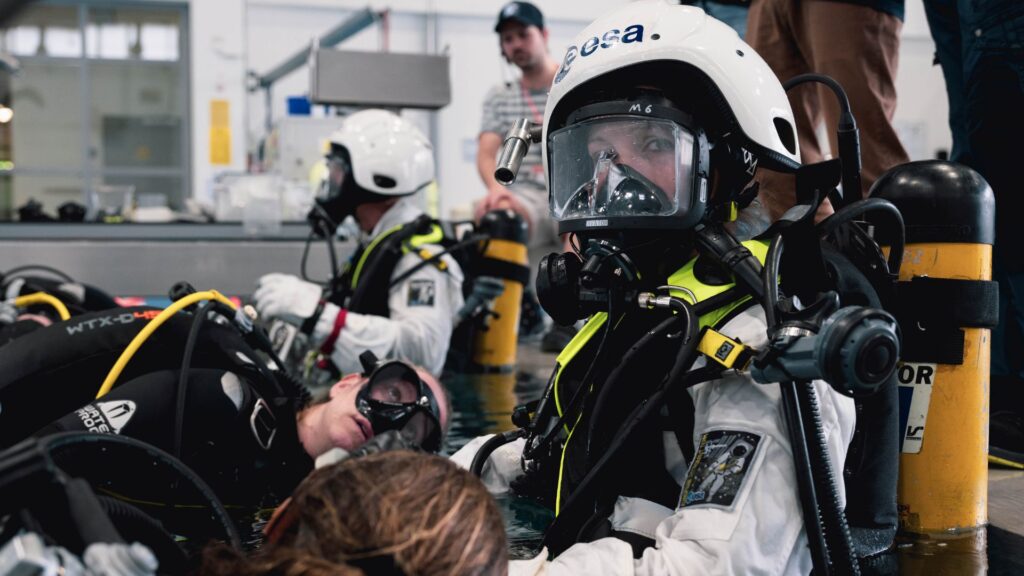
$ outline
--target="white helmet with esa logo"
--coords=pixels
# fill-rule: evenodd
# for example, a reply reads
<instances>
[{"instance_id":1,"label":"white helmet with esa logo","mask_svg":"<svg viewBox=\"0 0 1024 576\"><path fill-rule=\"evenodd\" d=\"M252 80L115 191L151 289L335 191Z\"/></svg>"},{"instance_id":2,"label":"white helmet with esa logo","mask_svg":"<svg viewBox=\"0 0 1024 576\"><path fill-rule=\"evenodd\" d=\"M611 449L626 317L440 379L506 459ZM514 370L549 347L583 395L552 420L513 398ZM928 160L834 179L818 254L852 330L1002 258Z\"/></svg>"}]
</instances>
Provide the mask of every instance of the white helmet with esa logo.
<instances>
[{"instance_id":1,"label":"white helmet with esa logo","mask_svg":"<svg viewBox=\"0 0 1024 576\"><path fill-rule=\"evenodd\" d=\"M550 93L543 129L543 157L550 187L549 206L561 233L629 229L690 229L706 217L715 205L709 198L714 187L717 204L727 201L749 184L758 165L783 172L797 169L800 159L792 111L780 82L762 58L728 26L706 15L702 10L661 0L644 0L630 3L599 18L578 35L565 54Z\"/></svg>"},{"instance_id":2,"label":"white helmet with esa logo","mask_svg":"<svg viewBox=\"0 0 1024 576\"><path fill-rule=\"evenodd\" d=\"M329 137L330 149L326 156L328 172L309 220L325 220L333 229L360 204L414 194L431 183L435 177L434 151L431 143L421 131L408 121L389 111L378 109L367 109L346 116L341 127Z\"/></svg>"}]
</instances>

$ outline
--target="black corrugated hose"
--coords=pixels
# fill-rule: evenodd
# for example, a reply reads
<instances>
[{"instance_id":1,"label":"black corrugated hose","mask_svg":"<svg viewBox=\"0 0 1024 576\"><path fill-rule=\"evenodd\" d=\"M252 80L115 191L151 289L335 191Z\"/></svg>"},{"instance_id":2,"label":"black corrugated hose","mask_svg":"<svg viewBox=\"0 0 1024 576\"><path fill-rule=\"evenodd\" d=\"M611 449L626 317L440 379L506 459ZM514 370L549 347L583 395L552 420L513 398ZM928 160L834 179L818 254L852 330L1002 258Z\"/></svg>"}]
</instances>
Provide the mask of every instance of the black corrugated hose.
<instances>
[{"instance_id":1,"label":"black corrugated hose","mask_svg":"<svg viewBox=\"0 0 1024 576\"><path fill-rule=\"evenodd\" d=\"M825 528L825 537L835 573L842 575L860 575L858 559L852 543L852 538L846 518L843 505L838 493L835 475L828 455L829 451L823 428L820 407L813 383L808 381L796 382L797 398L800 404L800 412L804 422L805 433L813 434L813 438L808 438L807 446L811 462L816 464L811 466L816 491L820 496L818 500L819 511Z\"/></svg>"}]
</instances>

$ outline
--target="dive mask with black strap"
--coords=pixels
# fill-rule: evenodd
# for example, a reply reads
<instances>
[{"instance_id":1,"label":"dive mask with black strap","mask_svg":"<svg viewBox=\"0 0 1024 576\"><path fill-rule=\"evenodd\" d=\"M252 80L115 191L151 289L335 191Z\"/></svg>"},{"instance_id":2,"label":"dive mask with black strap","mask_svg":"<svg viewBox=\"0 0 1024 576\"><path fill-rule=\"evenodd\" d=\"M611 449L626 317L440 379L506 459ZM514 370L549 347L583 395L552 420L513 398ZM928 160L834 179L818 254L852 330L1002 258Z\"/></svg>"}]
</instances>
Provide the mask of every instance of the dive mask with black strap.
<instances>
[{"instance_id":1,"label":"dive mask with black strap","mask_svg":"<svg viewBox=\"0 0 1024 576\"><path fill-rule=\"evenodd\" d=\"M369 380L358 393L356 403L358 411L369 420L375 435L391 430L397 430L428 452L436 453L441 448L442 434L439 403L433 391L421 378L413 366L400 360L378 361L372 353L366 352L359 357Z\"/></svg>"}]
</instances>

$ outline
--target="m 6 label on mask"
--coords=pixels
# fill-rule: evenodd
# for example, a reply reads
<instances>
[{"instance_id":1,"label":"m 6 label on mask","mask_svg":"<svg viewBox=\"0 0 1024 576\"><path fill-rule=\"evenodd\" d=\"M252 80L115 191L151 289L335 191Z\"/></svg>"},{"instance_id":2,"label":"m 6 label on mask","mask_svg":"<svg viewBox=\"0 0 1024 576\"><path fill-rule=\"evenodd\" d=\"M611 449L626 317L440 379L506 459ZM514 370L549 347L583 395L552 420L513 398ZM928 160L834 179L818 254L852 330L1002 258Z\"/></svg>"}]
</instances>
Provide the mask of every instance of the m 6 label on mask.
<instances>
[{"instance_id":1,"label":"m 6 label on mask","mask_svg":"<svg viewBox=\"0 0 1024 576\"><path fill-rule=\"evenodd\" d=\"M433 280L425 279L413 280L409 283L407 305L411 307L414 306L434 306L435 300L435 284Z\"/></svg>"},{"instance_id":2,"label":"m 6 label on mask","mask_svg":"<svg viewBox=\"0 0 1024 576\"><path fill-rule=\"evenodd\" d=\"M714 430L703 434L686 478L679 503L679 508L703 505L731 509L734 505L754 464L756 453L762 439L760 435L751 432L736 430Z\"/></svg>"}]
</instances>

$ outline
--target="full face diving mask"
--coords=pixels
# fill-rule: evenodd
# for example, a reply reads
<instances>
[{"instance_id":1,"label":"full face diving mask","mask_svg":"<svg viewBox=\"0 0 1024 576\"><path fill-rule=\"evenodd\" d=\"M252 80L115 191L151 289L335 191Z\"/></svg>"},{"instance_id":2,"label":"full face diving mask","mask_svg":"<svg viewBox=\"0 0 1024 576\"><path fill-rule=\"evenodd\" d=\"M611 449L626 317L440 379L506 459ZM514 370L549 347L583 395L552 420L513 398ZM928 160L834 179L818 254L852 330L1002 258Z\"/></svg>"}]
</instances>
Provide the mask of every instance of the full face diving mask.
<instances>
[{"instance_id":1,"label":"full face diving mask","mask_svg":"<svg viewBox=\"0 0 1024 576\"><path fill-rule=\"evenodd\" d=\"M357 394L356 407L361 414L368 419L375 435L390 430L398 430L411 441L430 452L436 452L440 449L442 437L439 404L433 392L411 365L399 360L379 362L375 357L368 362L361 356L365 368L369 372L368 381Z\"/></svg>"},{"instance_id":2,"label":"full face diving mask","mask_svg":"<svg viewBox=\"0 0 1024 576\"><path fill-rule=\"evenodd\" d=\"M333 235L338 227L346 217L353 214L360 199L352 174L351 165L345 153L333 152L326 157L327 175L320 185L313 206L308 214L307 219L312 227L315 234L319 236Z\"/></svg>"},{"instance_id":3,"label":"full face diving mask","mask_svg":"<svg viewBox=\"0 0 1024 576\"><path fill-rule=\"evenodd\" d=\"M573 194L566 211L566 215L621 215L638 216L663 214L671 209L667 193L641 173L626 164L617 163L618 154L614 147L599 151L592 178L580 186Z\"/></svg>"},{"instance_id":4,"label":"full face diving mask","mask_svg":"<svg viewBox=\"0 0 1024 576\"><path fill-rule=\"evenodd\" d=\"M547 138L548 171L550 184L549 207L552 215L559 223L559 232L638 229L685 229L693 227L702 218L707 198L707 141L702 131L695 127L689 115L669 106L641 103L634 100L609 102L584 106L569 116L566 126L551 132Z\"/></svg>"}]
</instances>

